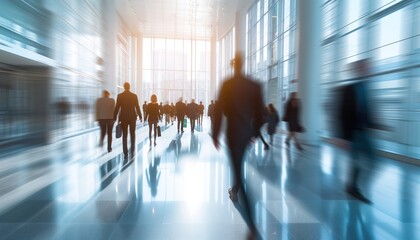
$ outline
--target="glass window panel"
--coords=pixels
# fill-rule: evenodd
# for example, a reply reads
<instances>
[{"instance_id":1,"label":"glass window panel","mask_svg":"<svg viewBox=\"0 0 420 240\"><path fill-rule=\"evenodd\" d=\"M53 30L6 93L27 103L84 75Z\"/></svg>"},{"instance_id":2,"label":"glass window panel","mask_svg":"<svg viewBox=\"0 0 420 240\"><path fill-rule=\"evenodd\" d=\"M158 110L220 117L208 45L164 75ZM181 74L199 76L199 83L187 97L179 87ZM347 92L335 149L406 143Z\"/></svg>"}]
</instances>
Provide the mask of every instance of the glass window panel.
<instances>
[{"instance_id":1,"label":"glass window panel","mask_svg":"<svg viewBox=\"0 0 420 240\"><path fill-rule=\"evenodd\" d=\"M361 19L366 13L367 8L366 5L368 1L362 0L346 0L346 9L344 14L345 16L344 22L344 26L347 30L351 30L360 26L362 23Z\"/></svg>"},{"instance_id":2,"label":"glass window panel","mask_svg":"<svg viewBox=\"0 0 420 240\"><path fill-rule=\"evenodd\" d=\"M385 59L397 56L404 54L409 47L407 45L409 41L403 41L404 37L404 31L407 30L406 25L403 19L406 9L402 9L387 16L383 18L378 21L377 30L378 32L376 42L376 46L380 48L375 52L375 57L380 60L381 59Z\"/></svg>"},{"instance_id":3,"label":"glass window panel","mask_svg":"<svg viewBox=\"0 0 420 240\"><path fill-rule=\"evenodd\" d=\"M289 29L290 25L290 0L285 0L284 3L284 31L287 31Z\"/></svg>"},{"instance_id":4,"label":"glass window panel","mask_svg":"<svg viewBox=\"0 0 420 240\"><path fill-rule=\"evenodd\" d=\"M146 69L151 69L152 67L152 52L151 39L149 38L144 38L143 41L143 68Z\"/></svg>"}]
</instances>

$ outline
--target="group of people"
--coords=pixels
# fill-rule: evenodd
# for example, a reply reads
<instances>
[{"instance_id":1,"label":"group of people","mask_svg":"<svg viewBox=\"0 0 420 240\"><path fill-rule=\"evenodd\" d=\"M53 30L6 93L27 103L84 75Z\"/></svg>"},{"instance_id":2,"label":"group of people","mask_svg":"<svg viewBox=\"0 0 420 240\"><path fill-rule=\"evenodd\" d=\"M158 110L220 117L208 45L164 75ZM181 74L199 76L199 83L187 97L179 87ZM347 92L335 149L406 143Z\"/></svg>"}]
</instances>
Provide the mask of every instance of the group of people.
<instances>
[{"instance_id":1,"label":"group of people","mask_svg":"<svg viewBox=\"0 0 420 240\"><path fill-rule=\"evenodd\" d=\"M110 93L106 90L103 91L103 96L96 101L96 119L99 123L101 131L100 138L100 146L103 146L105 137L107 135L108 144L107 145L108 152L112 152L112 132L114 124L117 121L121 128L122 132L123 152L124 158L128 158L128 148L127 144L128 132L129 129L131 142L130 151L132 157L135 152L135 140L136 120L139 119L142 123L144 114L144 120L148 122L149 128L149 143L152 147L152 129L154 134L153 139L154 146L156 146L156 140L158 128L158 123L165 119L165 125L174 122L176 117L178 121L177 127L178 133L184 132L184 120L187 116L190 120L191 132L194 134L196 122L202 126L204 111L204 106L202 102L196 104L193 98L190 103L184 102L181 97L175 105L168 102L164 105L158 103L157 95L153 94L150 99L150 103L144 102L142 107L143 111L143 115L141 113L137 95L130 91L130 85L127 81L124 85L124 92L119 94L116 101L110 97ZM213 111L213 102L209 107L209 113Z\"/></svg>"}]
</instances>

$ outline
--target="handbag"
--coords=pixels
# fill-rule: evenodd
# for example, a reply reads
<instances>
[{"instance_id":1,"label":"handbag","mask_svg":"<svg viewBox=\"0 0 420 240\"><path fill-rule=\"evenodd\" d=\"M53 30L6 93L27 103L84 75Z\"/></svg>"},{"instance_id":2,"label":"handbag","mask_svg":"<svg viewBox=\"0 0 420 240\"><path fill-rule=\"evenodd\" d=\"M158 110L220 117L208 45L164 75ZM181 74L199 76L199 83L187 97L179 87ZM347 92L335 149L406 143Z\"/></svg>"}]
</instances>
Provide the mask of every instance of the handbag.
<instances>
[{"instance_id":1,"label":"handbag","mask_svg":"<svg viewBox=\"0 0 420 240\"><path fill-rule=\"evenodd\" d=\"M117 124L116 129L116 138L120 138L122 135L122 131L121 124Z\"/></svg>"},{"instance_id":2,"label":"handbag","mask_svg":"<svg viewBox=\"0 0 420 240\"><path fill-rule=\"evenodd\" d=\"M156 128L157 132L157 136L160 137L161 137L161 128L158 124Z\"/></svg>"},{"instance_id":3,"label":"handbag","mask_svg":"<svg viewBox=\"0 0 420 240\"><path fill-rule=\"evenodd\" d=\"M186 128L187 126L187 119L184 118L183 123L183 127Z\"/></svg>"}]
</instances>

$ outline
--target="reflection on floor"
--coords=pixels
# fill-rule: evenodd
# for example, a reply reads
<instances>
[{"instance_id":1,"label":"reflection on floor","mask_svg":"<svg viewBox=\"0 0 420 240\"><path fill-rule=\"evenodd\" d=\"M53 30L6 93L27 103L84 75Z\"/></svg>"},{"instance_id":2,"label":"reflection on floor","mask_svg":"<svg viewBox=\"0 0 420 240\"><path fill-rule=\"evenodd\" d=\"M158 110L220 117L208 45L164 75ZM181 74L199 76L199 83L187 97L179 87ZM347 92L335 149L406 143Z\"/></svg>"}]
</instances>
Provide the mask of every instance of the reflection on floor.
<instances>
[{"instance_id":1,"label":"reflection on floor","mask_svg":"<svg viewBox=\"0 0 420 240\"><path fill-rule=\"evenodd\" d=\"M184 134L177 134L175 126L163 127L162 137L158 138L157 146L150 148L146 134L147 128L140 128L137 132L137 153L134 158L126 161L121 157L121 140L115 141L112 153L108 154L97 146L97 133L89 133L64 143L33 150L1 160L0 169L0 234L2 239L245 239L247 228L238 211L228 198L227 189L232 185L228 158L224 149L219 152L213 148L206 121L203 127L198 127L193 135L187 128ZM274 145L267 152L259 141L249 149L245 166L247 186L259 230L266 239L420 239L420 167L400 163L381 158L377 167L365 166L373 180L362 189L372 201L374 205L366 205L348 196L343 190L347 174L349 160L346 153L332 146L308 147L302 152L284 146L282 136L277 134Z\"/></svg>"}]
</instances>

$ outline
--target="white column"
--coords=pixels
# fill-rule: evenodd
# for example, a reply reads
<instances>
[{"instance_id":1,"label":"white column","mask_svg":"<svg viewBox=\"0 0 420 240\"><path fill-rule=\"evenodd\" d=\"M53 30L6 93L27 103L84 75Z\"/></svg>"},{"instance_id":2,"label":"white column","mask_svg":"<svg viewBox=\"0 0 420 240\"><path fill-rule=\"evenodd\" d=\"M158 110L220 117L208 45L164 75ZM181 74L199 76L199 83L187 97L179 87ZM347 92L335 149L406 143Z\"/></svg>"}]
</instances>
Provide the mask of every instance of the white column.
<instances>
[{"instance_id":1,"label":"white column","mask_svg":"<svg viewBox=\"0 0 420 240\"><path fill-rule=\"evenodd\" d=\"M118 17L116 7L115 0L103 0L102 3L103 10L102 23L103 41L104 75L104 79L103 88L109 90L114 98L118 94L116 86L116 51L117 41L118 21Z\"/></svg>"},{"instance_id":2,"label":"white column","mask_svg":"<svg viewBox=\"0 0 420 240\"><path fill-rule=\"evenodd\" d=\"M216 46L216 38L214 32L212 32L212 36L210 42L210 53L211 51L210 58L210 88L209 101L214 100L216 100L217 93L216 84L216 79L217 75L216 68L217 68L216 63L216 55L217 51Z\"/></svg>"},{"instance_id":3,"label":"white column","mask_svg":"<svg viewBox=\"0 0 420 240\"><path fill-rule=\"evenodd\" d=\"M320 66L321 28L321 0L300 0L298 3L298 47L297 51L298 57L298 63L297 67L298 73L298 95L301 99L302 107L301 121L306 130L306 131L301 137L302 143L313 145L318 145L319 133L320 95Z\"/></svg>"}]
</instances>

